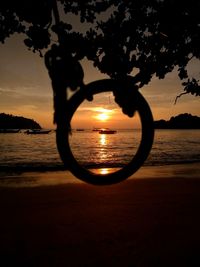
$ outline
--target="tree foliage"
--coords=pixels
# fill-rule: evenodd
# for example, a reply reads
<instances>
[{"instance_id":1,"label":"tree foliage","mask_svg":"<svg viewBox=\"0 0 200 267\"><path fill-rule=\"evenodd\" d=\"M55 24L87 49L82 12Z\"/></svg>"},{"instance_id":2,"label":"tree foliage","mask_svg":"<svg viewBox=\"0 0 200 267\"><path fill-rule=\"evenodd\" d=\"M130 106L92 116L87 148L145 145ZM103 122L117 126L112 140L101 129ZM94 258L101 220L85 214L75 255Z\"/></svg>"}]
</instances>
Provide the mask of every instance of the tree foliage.
<instances>
[{"instance_id":1,"label":"tree foliage","mask_svg":"<svg viewBox=\"0 0 200 267\"><path fill-rule=\"evenodd\" d=\"M200 18L199 14L200 6L200 1L194 0L186 1L176 0L83 0L57 0L60 15L60 21L58 16L59 14L53 13L54 5L56 0L42 0L38 1L32 0L17 0L15 1L7 0L0 3L0 41L3 42L14 33L24 33L26 37L24 41L25 45L31 50L40 52L48 50L55 41L55 36L59 35L58 41L74 56L80 60L85 57L93 62L100 71L113 77L126 75L130 73L135 73L135 83L140 87L149 83L154 75L161 79L168 73L177 68L179 77L182 82L185 93L190 93L197 96L200 96L199 81L196 77L189 77L187 67L192 58L200 60ZM69 20L68 15L74 13L83 27L84 31L76 30L77 22L76 25Z\"/></svg>"}]
</instances>

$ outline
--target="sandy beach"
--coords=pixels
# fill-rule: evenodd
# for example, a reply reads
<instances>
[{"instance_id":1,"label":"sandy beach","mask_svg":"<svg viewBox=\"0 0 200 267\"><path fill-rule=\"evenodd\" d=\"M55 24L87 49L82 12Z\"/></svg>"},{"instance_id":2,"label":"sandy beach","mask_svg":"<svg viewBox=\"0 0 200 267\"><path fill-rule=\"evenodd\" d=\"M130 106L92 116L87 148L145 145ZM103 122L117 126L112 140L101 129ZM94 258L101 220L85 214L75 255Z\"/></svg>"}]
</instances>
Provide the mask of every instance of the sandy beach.
<instances>
[{"instance_id":1,"label":"sandy beach","mask_svg":"<svg viewBox=\"0 0 200 267\"><path fill-rule=\"evenodd\" d=\"M123 182L115 185L98 187L81 182L67 172L35 173L13 174L9 178L9 185L6 181L7 178L1 179L0 190L0 266L4 267L11 266L57 266L124 266L142 267L155 266L177 266L200 266L200 163L181 165L172 165L160 167L142 167L134 176Z\"/></svg>"}]
</instances>

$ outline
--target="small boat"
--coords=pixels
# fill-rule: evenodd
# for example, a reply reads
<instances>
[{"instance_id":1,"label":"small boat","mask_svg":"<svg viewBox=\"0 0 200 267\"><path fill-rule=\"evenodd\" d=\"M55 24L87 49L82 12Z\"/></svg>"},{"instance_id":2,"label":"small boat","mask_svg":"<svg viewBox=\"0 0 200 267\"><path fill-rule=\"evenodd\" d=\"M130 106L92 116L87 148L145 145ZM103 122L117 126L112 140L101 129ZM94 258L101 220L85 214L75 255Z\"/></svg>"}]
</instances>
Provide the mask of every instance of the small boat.
<instances>
[{"instance_id":1,"label":"small boat","mask_svg":"<svg viewBox=\"0 0 200 267\"><path fill-rule=\"evenodd\" d=\"M20 132L20 129L0 129L0 133L16 133Z\"/></svg>"},{"instance_id":2,"label":"small boat","mask_svg":"<svg viewBox=\"0 0 200 267\"><path fill-rule=\"evenodd\" d=\"M29 134L47 134L51 132L51 130L39 129L30 129L32 130L28 130L24 133Z\"/></svg>"},{"instance_id":3,"label":"small boat","mask_svg":"<svg viewBox=\"0 0 200 267\"><path fill-rule=\"evenodd\" d=\"M93 128L92 131L100 132L99 131L103 129L101 128Z\"/></svg>"},{"instance_id":4,"label":"small boat","mask_svg":"<svg viewBox=\"0 0 200 267\"><path fill-rule=\"evenodd\" d=\"M107 129L103 129L99 131L99 134L114 134L118 132L115 130Z\"/></svg>"}]
</instances>

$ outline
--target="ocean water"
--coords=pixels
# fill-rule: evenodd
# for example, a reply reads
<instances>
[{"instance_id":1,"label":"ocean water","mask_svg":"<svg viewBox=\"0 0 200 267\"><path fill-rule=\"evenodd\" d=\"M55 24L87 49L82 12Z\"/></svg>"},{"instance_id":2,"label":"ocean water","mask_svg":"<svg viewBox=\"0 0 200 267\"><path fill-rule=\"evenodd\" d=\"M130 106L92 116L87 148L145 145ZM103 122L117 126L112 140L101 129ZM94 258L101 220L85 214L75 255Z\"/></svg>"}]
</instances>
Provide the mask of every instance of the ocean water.
<instances>
[{"instance_id":1,"label":"ocean water","mask_svg":"<svg viewBox=\"0 0 200 267\"><path fill-rule=\"evenodd\" d=\"M94 168L108 167L119 167L129 162L137 149L141 138L139 130L118 130L116 134L110 135L102 135L91 130L74 131L70 139L70 143L72 147L73 154L82 165ZM22 132L13 134L0 134L0 171L22 171L59 170L63 168L56 146L55 135L55 131L45 135L28 135ZM155 133L154 143L150 154L144 165L160 165L200 162L200 130L156 130Z\"/></svg>"}]
</instances>

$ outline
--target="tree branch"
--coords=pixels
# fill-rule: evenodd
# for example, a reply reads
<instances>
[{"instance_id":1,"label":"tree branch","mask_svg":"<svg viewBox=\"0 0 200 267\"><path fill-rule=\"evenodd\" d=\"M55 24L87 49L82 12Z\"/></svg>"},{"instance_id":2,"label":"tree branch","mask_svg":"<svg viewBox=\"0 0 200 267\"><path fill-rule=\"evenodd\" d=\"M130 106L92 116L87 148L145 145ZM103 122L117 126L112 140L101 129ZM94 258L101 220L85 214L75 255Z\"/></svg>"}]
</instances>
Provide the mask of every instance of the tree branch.
<instances>
[{"instance_id":1,"label":"tree branch","mask_svg":"<svg viewBox=\"0 0 200 267\"><path fill-rule=\"evenodd\" d=\"M179 98L183 95L188 94L188 92L184 92L180 94L175 98L174 106L177 102L178 98Z\"/></svg>"}]
</instances>

